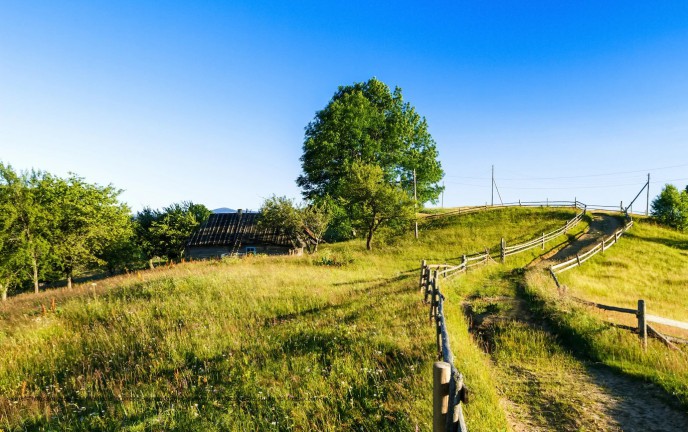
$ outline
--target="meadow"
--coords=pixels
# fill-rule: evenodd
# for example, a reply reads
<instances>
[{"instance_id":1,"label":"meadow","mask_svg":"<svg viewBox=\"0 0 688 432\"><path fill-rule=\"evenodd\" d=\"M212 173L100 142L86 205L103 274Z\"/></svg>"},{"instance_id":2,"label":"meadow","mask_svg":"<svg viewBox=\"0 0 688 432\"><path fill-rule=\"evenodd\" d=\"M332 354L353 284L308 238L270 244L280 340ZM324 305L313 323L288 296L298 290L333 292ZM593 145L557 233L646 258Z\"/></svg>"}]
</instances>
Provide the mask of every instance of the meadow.
<instances>
[{"instance_id":1,"label":"meadow","mask_svg":"<svg viewBox=\"0 0 688 432\"><path fill-rule=\"evenodd\" d=\"M504 209L436 220L421 226L421 238L384 236L371 253L360 240L324 246L317 255L300 257L260 257L180 264L175 267L142 272L75 288L14 297L0 307L0 429L11 430L381 430L430 430L431 420L431 367L435 357L434 334L418 289L418 270L421 258L433 262L457 262L463 254L496 247L503 236L514 244L562 226L574 211L546 209ZM448 303L450 333L459 368L465 375L473 396L465 411L470 430L506 430L508 426L493 380L492 364L479 345L474 344L461 309L461 297L473 288L454 293ZM500 265L469 273L463 282L480 290L491 290L482 283L497 269L507 272L535 258L537 251Z\"/></svg>"},{"instance_id":2,"label":"meadow","mask_svg":"<svg viewBox=\"0 0 688 432\"><path fill-rule=\"evenodd\" d=\"M525 291L535 310L546 319L571 348L584 358L607 365L614 370L635 378L640 382L651 382L664 389L670 402L688 409L688 351L684 345L677 350L672 350L656 339L649 339L647 351L643 351L637 334L622 326L637 327L635 316L599 310L581 305L570 300L570 296L605 304L635 308L639 299L646 300L648 313L678 320L688 321L688 297L684 294L688 286L688 235L657 225L650 219L636 218L634 226L622 237L617 245L585 262L582 266L559 275L560 282L566 286L566 296L560 296L549 275L542 272L531 272L525 276ZM686 338L685 332L667 327L653 324L658 330Z\"/></svg>"}]
</instances>

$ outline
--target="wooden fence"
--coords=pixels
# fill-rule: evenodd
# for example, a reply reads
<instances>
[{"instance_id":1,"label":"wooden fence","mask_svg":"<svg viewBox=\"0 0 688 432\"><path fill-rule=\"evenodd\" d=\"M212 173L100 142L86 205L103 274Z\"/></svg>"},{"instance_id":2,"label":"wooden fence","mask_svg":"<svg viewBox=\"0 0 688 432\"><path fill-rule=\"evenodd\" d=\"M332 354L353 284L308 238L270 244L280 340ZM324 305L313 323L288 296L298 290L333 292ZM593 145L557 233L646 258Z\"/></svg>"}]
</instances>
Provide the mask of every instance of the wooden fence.
<instances>
[{"instance_id":1,"label":"wooden fence","mask_svg":"<svg viewBox=\"0 0 688 432\"><path fill-rule=\"evenodd\" d=\"M463 417L461 402L467 403L467 392L462 375L456 369L453 364L454 357L449 345L444 309L444 297L439 289L439 278L446 278L465 273L471 268L488 264L496 261L488 248L485 251L471 255L463 255L460 264L428 264L424 259L421 264L419 286L425 303L430 303L429 318L435 322L438 356L441 361L435 362L433 376L434 388L433 405L434 409L433 424L433 431L467 431ZM572 201L521 202L498 205L494 208L518 206L523 207L571 207L582 211L560 228L530 241L508 247L503 238L500 244L499 255L503 261L506 256L524 252L538 246L544 247L545 243L566 232L581 221L586 211L586 205L576 200ZM438 215L433 215L427 218L434 218L487 210L494 207L475 207Z\"/></svg>"},{"instance_id":2,"label":"wooden fence","mask_svg":"<svg viewBox=\"0 0 688 432\"><path fill-rule=\"evenodd\" d=\"M430 304L429 316L434 322L436 329L436 336L437 352L439 361L435 362L433 366L433 432L453 432L458 431L467 432L461 404L468 402L468 391L464 383L463 375L454 367L454 356L450 347L444 310L444 297L439 288L439 274L437 266L428 266L424 260L421 265L420 282L420 288L425 302Z\"/></svg>"},{"instance_id":3,"label":"wooden fence","mask_svg":"<svg viewBox=\"0 0 688 432\"><path fill-rule=\"evenodd\" d=\"M637 318L637 331L640 338L643 349L647 349L647 340L648 334L659 339L668 346L673 349L677 349L672 342L684 343L688 343L688 341L682 339L669 336L663 334L649 324L650 322L681 329L688 330L688 323L674 320L654 315L647 314L646 309L647 305L645 300L639 299L637 305L637 309L602 304L589 301L574 297L570 297L575 301L599 309L635 315Z\"/></svg>"},{"instance_id":4,"label":"wooden fence","mask_svg":"<svg viewBox=\"0 0 688 432\"><path fill-rule=\"evenodd\" d=\"M603 237L600 243L596 244L593 248L582 254L576 254L576 256L564 262L551 266L550 271L552 275L563 272L572 268L580 265L598 253L603 252L613 245L617 243L619 238L629 229L633 226L633 220L628 220L626 224L621 228L617 230L610 236L605 238Z\"/></svg>"}]
</instances>

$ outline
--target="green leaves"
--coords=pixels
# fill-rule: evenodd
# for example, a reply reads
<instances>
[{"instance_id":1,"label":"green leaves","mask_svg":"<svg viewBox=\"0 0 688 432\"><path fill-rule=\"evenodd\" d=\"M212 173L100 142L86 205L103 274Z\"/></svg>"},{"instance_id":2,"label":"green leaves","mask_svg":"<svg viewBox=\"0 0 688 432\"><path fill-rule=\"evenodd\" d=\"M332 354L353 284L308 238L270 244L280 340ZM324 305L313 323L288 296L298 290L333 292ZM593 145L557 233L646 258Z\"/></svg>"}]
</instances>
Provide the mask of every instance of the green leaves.
<instances>
[{"instance_id":1,"label":"green leaves","mask_svg":"<svg viewBox=\"0 0 688 432\"><path fill-rule=\"evenodd\" d=\"M302 160L303 174L298 177L297 183L303 190L304 197L320 201L327 195L337 198L341 196L340 187L352 163L357 162L379 166L383 171L385 181L391 183L398 182L411 196L413 191L413 170L416 169L419 203L437 200L442 188L437 185L443 175L434 141L428 131L426 120L418 114L410 104L403 102L401 89L397 88L392 93L384 83L374 78L366 82L340 87L326 107L317 113L314 119L306 128Z\"/></svg>"},{"instance_id":2,"label":"green leaves","mask_svg":"<svg viewBox=\"0 0 688 432\"><path fill-rule=\"evenodd\" d=\"M681 230L688 228L688 186L685 190L679 191L674 185L667 184L659 195L652 201L652 215L656 217L659 222L674 228Z\"/></svg>"},{"instance_id":3,"label":"green leaves","mask_svg":"<svg viewBox=\"0 0 688 432\"><path fill-rule=\"evenodd\" d=\"M401 89L396 87L392 93L388 86L373 77L366 82L340 87L327 106L316 114L314 119L306 128L301 160L303 172L296 181L302 189L304 197L315 202L333 202L344 210L333 208L334 222L331 232L338 238L346 238L350 229L361 229L368 234L369 240L379 225L406 218L411 204L408 198L413 196L415 169L418 203L435 202L442 190L438 183L444 175L434 141L429 133L426 120L408 103L403 101ZM391 209L398 213L394 217L391 213Z\"/></svg>"},{"instance_id":4,"label":"green leaves","mask_svg":"<svg viewBox=\"0 0 688 432\"><path fill-rule=\"evenodd\" d=\"M174 203L160 211L151 209L147 207L137 214L135 218L135 234L136 241L146 259L150 260L157 256L164 257L171 261L182 259L186 243L193 232L208 218L211 213L204 205L186 201L181 203Z\"/></svg>"}]
</instances>

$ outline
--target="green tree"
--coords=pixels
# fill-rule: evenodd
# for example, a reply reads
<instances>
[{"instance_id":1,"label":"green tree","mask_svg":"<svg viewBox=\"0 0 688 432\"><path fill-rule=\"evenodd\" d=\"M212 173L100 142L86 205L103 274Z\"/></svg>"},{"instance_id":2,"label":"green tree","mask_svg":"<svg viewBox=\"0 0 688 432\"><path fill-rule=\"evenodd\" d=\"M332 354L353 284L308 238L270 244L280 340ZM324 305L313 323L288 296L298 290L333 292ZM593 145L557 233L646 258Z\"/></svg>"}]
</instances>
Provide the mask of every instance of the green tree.
<instances>
[{"instance_id":1,"label":"green tree","mask_svg":"<svg viewBox=\"0 0 688 432\"><path fill-rule=\"evenodd\" d=\"M652 201L652 215L661 223L680 230L685 230L688 226L688 189L681 191L671 184L667 184L656 198Z\"/></svg>"},{"instance_id":2,"label":"green tree","mask_svg":"<svg viewBox=\"0 0 688 432\"><path fill-rule=\"evenodd\" d=\"M52 215L46 205L46 191L43 186L50 175L39 171L24 172L19 174L14 171L11 166L0 163L0 185L3 191L2 196L2 224L13 237L12 246L5 244L12 249L12 257L6 257L6 262L10 262L21 269L17 283L27 279L32 281L35 293L39 292L39 276L49 260L50 246L48 239Z\"/></svg>"},{"instance_id":3,"label":"green tree","mask_svg":"<svg viewBox=\"0 0 688 432\"><path fill-rule=\"evenodd\" d=\"M387 85L373 78L366 82L340 87L324 109L317 112L313 121L307 125L301 160L303 172L296 180L307 199L320 201L327 196L337 198L341 196L342 181L346 178L354 161L381 167L385 182L399 184L410 194L413 190L413 172L416 172L417 193L419 202L435 202L443 188L437 184L444 177L434 141L429 133L426 120L418 114L410 104L403 101L402 92L398 86L392 93Z\"/></svg>"},{"instance_id":4,"label":"green tree","mask_svg":"<svg viewBox=\"0 0 688 432\"><path fill-rule=\"evenodd\" d=\"M401 89L397 87L393 92L382 81L372 78L366 82L340 87L324 109L317 112L314 119L306 128L301 160L303 173L296 180L305 198L317 203L329 202L335 205L331 209L332 220L330 232L341 238L350 236L361 223L362 216L369 221L373 215L365 215L340 207L344 201L350 207L355 204L346 195L354 164L379 167L383 183L391 187L385 191L405 191L408 196L413 196L415 171L418 203L435 202L443 188L437 183L444 177L435 143L428 131L427 123L408 102L404 102ZM363 208L373 209L369 206L358 206L359 210ZM392 219L382 218L383 224ZM379 196L388 196L377 190ZM367 235L372 233L366 228Z\"/></svg>"},{"instance_id":5,"label":"green tree","mask_svg":"<svg viewBox=\"0 0 688 432\"><path fill-rule=\"evenodd\" d=\"M150 223L150 236L152 243L152 247L150 250L158 256L164 256L170 261L176 261L181 259L184 255L185 247L192 233L208 218L211 213L204 205L187 202L176 203L164 208L161 212L157 212L157 217Z\"/></svg>"},{"instance_id":6,"label":"green tree","mask_svg":"<svg viewBox=\"0 0 688 432\"><path fill-rule=\"evenodd\" d=\"M377 230L384 224L392 222L408 222L414 217L414 201L400 186L387 183L384 179L384 172L379 166L359 163L354 163L347 177L343 183L343 193L340 199L342 206L348 210L355 227L366 233L366 248L371 251L373 237Z\"/></svg>"},{"instance_id":7,"label":"green tree","mask_svg":"<svg viewBox=\"0 0 688 432\"><path fill-rule=\"evenodd\" d=\"M307 246L307 237L304 228L301 208L295 204L293 200L283 196L279 197L273 195L272 197L265 199L260 209L260 217L259 224L272 230L288 238L294 248L300 248Z\"/></svg>"},{"instance_id":8,"label":"green tree","mask_svg":"<svg viewBox=\"0 0 688 432\"><path fill-rule=\"evenodd\" d=\"M161 216L159 212L148 207L145 207L134 216L134 240L136 245L140 251L143 259L148 262L149 268L154 268L153 259L157 256L162 256L162 249L156 239L152 228L154 223Z\"/></svg>"},{"instance_id":9,"label":"green tree","mask_svg":"<svg viewBox=\"0 0 688 432\"><path fill-rule=\"evenodd\" d=\"M48 195L50 212L54 215L50 232L50 240L52 251L57 263L67 280L67 285L71 289L73 277L93 267L106 264L102 257L109 246L120 241L130 233L130 218L127 206L118 202L117 197L122 192L111 185L103 186L86 183L83 178L72 174L66 179L51 177L46 178L43 187Z\"/></svg>"},{"instance_id":10,"label":"green tree","mask_svg":"<svg viewBox=\"0 0 688 432\"><path fill-rule=\"evenodd\" d=\"M310 252L317 252L318 246L322 241L332 218L329 201L323 201L323 202L306 206L301 209L301 217L303 226L309 238L308 244Z\"/></svg>"}]
</instances>

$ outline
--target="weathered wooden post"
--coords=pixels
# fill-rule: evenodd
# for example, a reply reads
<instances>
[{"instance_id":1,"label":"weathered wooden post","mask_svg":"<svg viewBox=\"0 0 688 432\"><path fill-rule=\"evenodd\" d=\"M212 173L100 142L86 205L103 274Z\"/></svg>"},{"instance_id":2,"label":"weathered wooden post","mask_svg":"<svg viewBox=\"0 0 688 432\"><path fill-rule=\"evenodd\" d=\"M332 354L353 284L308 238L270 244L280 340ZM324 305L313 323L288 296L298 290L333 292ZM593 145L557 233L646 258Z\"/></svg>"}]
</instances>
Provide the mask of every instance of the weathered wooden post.
<instances>
[{"instance_id":1,"label":"weathered wooden post","mask_svg":"<svg viewBox=\"0 0 688 432\"><path fill-rule=\"evenodd\" d=\"M542 250L546 249L545 248L545 233L543 233L542 236Z\"/></svg>"},{"instance_id":2,"label":"weathered wooden post","mask_svg":"<svg viewBox=\"0 0 688 432\"><path fill-rule=\"evenodd\" d=\"M602 241L601 248L601 252L604 253L605 251L605 239L603 236Z\"/></svg>"},{"instance_id":3,"label":"weathered wooden post","mask_svg":"<svg viewBox=\"0 0 688 432\"><path fill-rule=\"evenodd\" d=\"M422 260L421 266L420 277L419 285L421 290L421 295L422 293L423 281L425 274L426 265L426 260Z\"/></svg>"},{"instance_id":4,"label":"weathered wooden post","mask_svg":"<svg viewBox=\"0 0 688 432\"><path fill-rule=\"evenodd\" d=\"M504 263L505 261L506 252L505 250L506 246L504 238L501 238L500 247L501 251L500 252L501 262Z\"/></svg>"},{"instance_id":5,"label":"weathered wooden post","mask_svg":"<svg viewBox=\"0 0 688 432\"><path fill-rule=\"evenodd\" d=\"M637 315L638 321L639 337L641 338L641 342L644 352L647 348L647 336L646 313L646 308L645 301L641 299L642 300L638 300L638 310Z\"/></svg>"},{"instance_id":6,"label":"weathered wooden post","mask_svg":"<svg viewBox=\"0 0 688 432\"><path fill-rule=\"evenodd\" d=\"M448 409L449 383L451 375L451 364L444 362L435 362L433 366L433 432L446 432L446 418L448 414Z\"/></svg>"},{"instance_id":7,"label":"weathered wooden post","mask_svg":"<svg viewBox=\"0 0 688 432\"><path fill-rule=\"evenodd\" d=\"M624 210L623 205L623 201L620 201L620 212L623 212Z\"/></svg>"},{"instance_id":8,"label":"weathered wooden post","mask_svg":"<svg viewBox=\"0 0 688 432\"><path fill-rule=\"evenodd\" d=\"M577 203L578 205L577 198L578 197L575 197L574 200L574 208L577 208Z\"/></svg>"},{"instance_id":9,"label":"weathered wooden post","mask_svg":"<svg viewBox=\"0 0 688 432\"><path fill-rule=\"evenodd\" d=\"M465 254L463 255L462 256L462 263L464 272L467 272L467 258Z\"/></svg>"},{"instance_id":10,"label":"weathered wooden post","mask_svg":"<svg viewBox=\"0 0 688 432\"><path fill-rule=\"evenodd\" d=\"M580 258L578 253L576 253L577 265L579 266L581 265Z\"/></svg>"}]
</instances>

